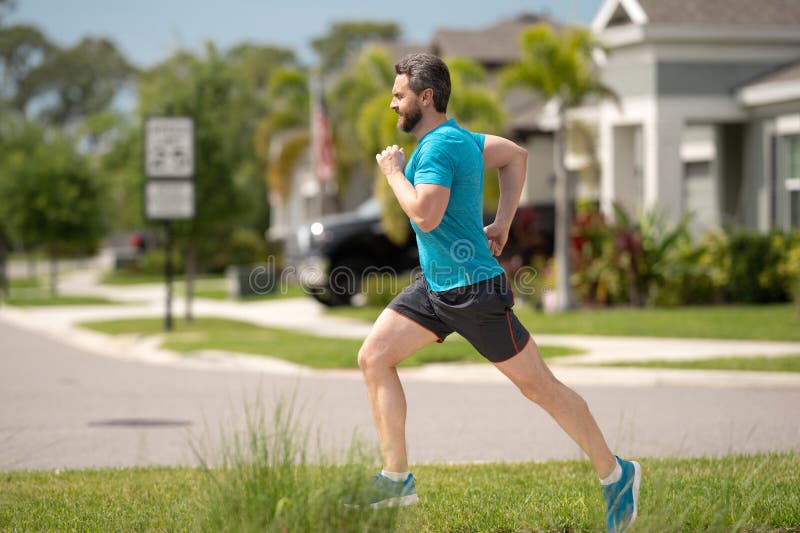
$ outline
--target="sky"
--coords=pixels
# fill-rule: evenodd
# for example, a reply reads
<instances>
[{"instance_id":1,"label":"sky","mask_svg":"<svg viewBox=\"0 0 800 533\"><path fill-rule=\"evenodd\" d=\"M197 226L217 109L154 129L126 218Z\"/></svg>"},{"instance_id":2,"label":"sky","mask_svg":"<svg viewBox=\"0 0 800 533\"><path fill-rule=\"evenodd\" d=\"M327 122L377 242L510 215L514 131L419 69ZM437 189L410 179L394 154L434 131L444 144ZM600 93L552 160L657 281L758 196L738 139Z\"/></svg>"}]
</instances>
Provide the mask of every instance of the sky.
<instances>
[{"instance_id":1,"label":"sky","mask_svg":"<svg viewBox=\"0 0 800 533\"><path fill-rule=\"evenodd\" d=\"M349 20L393 21L400 25L404 42L428 43L438 28L476 29L522 13L545 13L557 20L589 25L603 0L403 0L388 2L377 0L216 0L16 0L16 8L7 19L8 23L32 23L44 31L48 38L63 46L75 44L86 35L110 37L129 60L139 67L148 67L165 59L176 49L202 50L204 41L211 40L224 49L242 42L283 46L294 50L306 64L314 62L315 56L309 44L313 38L325 34L332 23Z\"/></svg>"}]
</instances>

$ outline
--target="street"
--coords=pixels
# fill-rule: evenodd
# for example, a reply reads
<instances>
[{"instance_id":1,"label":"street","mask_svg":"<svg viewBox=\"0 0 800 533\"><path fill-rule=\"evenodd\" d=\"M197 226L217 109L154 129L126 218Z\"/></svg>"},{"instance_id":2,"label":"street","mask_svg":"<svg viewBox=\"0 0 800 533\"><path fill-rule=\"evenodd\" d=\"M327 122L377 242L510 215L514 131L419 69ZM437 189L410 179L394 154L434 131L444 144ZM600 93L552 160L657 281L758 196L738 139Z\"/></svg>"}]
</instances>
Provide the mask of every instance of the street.
<instances>
[{"instance_id":1,"label":"street","mask_svg":"<svg viewBox=\"0 0 800 533\"><path fill-rule=\"evenodd\" d=\"M173 465L190 465L218 461L223 433L231 434L232 427L240 427L245 413L257 399L269 419L277 402L296 398L302 424L320 436L325 454L346 448L355 432L375 443L365 390L358 371L327 371L294 375L210 365L199 367L139 362L101 356L0 321L0 470ZM686 386L644 384L639 387L595 384L576 387L588 402L615 453L633 457L696 456L773 451L800 450L800 387ZM436 380L410 369L401 371L408 402L408 445L411 462L532 461L581 457L581 452L542 410L526 401L511 384L500 380L478 381Z\"/></svg>"}]
</instances>

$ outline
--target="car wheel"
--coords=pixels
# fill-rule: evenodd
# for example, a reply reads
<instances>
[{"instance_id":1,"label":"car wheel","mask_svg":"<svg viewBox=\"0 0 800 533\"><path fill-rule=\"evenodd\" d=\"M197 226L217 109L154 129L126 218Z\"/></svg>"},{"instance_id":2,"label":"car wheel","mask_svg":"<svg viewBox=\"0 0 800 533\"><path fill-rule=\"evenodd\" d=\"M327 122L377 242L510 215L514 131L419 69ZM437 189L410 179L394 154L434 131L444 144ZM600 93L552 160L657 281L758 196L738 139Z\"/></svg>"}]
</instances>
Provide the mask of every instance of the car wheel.
<instances>
[{"instance_id":1,"label":"car wheel","mask_svg":"<svg viewBox=\"0 0 800 533\"><path fill-rule=\"evenodd\" d=\"M353 305L353 298L361 292L362 286L362 275L368 266L375 264L375 262L366 257L360 256L347 256L334 262L329 278L327 294L324 298L328 301L323 304L331 306L344 305Z\"/></svg>"}]
</instances>

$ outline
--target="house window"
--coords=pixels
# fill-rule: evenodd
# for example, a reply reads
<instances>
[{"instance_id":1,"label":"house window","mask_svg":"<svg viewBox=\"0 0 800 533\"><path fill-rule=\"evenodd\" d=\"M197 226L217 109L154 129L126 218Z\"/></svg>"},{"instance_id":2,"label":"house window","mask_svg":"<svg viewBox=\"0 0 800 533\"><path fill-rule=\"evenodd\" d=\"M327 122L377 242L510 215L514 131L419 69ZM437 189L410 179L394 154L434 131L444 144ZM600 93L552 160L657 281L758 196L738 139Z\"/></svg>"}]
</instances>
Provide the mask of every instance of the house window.
<instances>
[{"instance_id":1,"label":"house window","mask_svg":"<svg viewBox=\"0 0 800 533\"><path fill-rule=\"evenodd\" d=\"M800 228L800 135L791 135L786 137L787 169L787 175L785 185L789 195L789 224L791 228Z\"/></svg>"},{"instance_id":2,"label":"house window","mask_svg":"<svg viewBox=\"0 0 800 533\"><path fill-rule=\"evenodd\" d=\"M711 162L707 161L697 161L695 162L686 162L684 165L684 170L686 178L703 178L711 176Z\"/></svg>"}]
</instances>

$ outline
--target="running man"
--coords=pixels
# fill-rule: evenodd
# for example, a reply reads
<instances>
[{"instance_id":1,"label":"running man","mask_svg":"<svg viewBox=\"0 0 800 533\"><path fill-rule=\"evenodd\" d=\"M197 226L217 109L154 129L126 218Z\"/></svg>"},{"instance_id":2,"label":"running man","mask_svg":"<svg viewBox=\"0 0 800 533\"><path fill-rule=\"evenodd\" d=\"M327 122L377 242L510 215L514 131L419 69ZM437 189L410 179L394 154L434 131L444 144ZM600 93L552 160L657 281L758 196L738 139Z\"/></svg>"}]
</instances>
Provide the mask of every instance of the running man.
<instances>
[{"instance_id":1,"label":"running man","mask_svg":"<svg viewBox=\"0 0 800 533\"><path fill-rule=\"evenodd\" d=\"M535 342L513 312L513 296L506 277L496 258L503 250L526 176L527 151L503 137L471 133L445 117L451 88L449 70L443 61L432 54L411 54L395 64L396 77L392 91L391 107L398 115L397 127L416 136L418 143L406 166L403 150L393 145L376 155L376 160L415 231L423 273L391 302L379 316L359 351L358 361L364 377L383 456L383 470L376 475L370 503L375 507L417 503L414 476L408 470L405 435L406 399L395 366L425 346L458 332L515 384L526 397L546 410L589 457L601 481L607 502L608 530L621 531L635 520L641 468L638 464L613 456L584 399L556 379L542 359ZM483 228L482 197L484 168L499 168L500 196L496 217L490 225Z\"/></svg>"}]
</instances>

